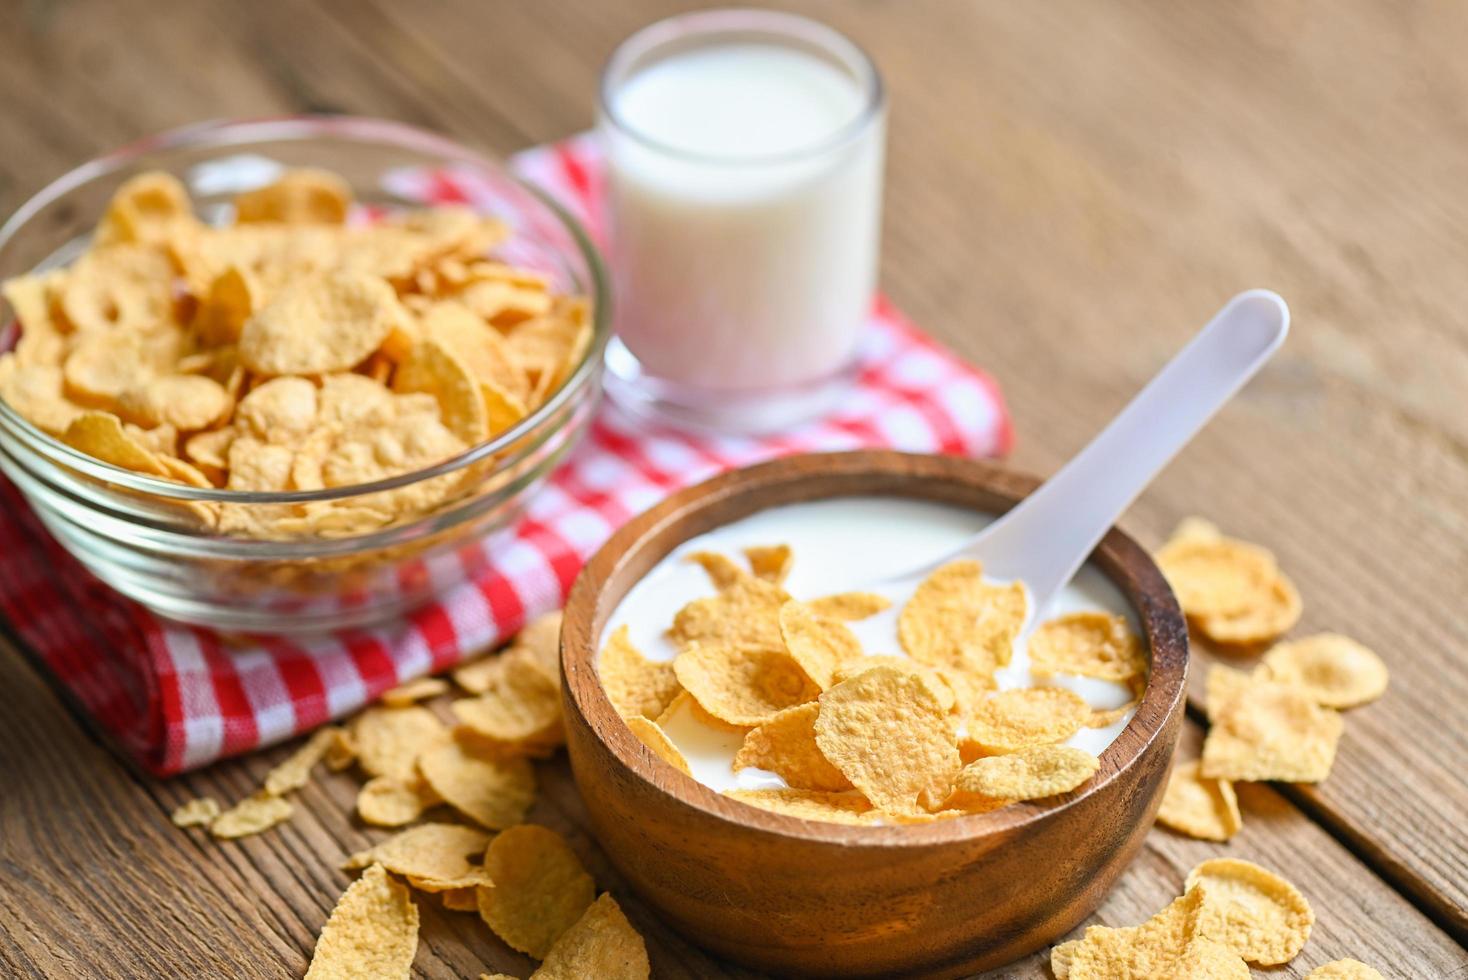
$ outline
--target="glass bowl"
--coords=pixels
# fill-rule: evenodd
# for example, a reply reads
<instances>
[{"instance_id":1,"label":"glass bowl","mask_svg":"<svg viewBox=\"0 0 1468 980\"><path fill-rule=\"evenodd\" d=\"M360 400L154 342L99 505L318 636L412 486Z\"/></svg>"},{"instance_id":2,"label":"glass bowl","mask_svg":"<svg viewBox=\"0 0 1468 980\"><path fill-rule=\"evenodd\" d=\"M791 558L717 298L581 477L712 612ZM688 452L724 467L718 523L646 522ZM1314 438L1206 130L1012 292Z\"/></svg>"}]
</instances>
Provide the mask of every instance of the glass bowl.
<instances>
[{"instance_id":1,"label":"glass bowl","mask_svg":"<svg viewBox=\"0 0 1468 980\"><path fill-rule=\"evenodd\" d=\"M0 466L57 540L98 578L162 616L229 631L276 633L354 628L401 614L480 572L493 560L495 542L583 435L599 401L609 310L602 262L584 230L557 205L498 165L447 139L397 123L359 118L305 117L207 123L149 138L77 168L42 190L0 227L0 278L59 266L80 252L116 188L136 173L161 169L184 181L203 220L220 215L236 192L269 182L281 167L311 166L332 170L349 181L360 204L388 208L421 205L422 175L448 172L467 179L474 190L466 204L507 223L515 234L498 256L548 275L555 290L587 296L591 304L592 342L559 390L510 430L426 469L356 486L306 491L254 492L186 486L123 469L78 452L32 425L0 399ZM224 535L205 527L198 512L226 504L249 508L305 507L318 502L346 502L436 479L457 481L458 495L431 512L381 529L342 536L264 540ZM17 336L14 311L0 300L0 351L12 346Z\"/></svg>"}]
</instances>

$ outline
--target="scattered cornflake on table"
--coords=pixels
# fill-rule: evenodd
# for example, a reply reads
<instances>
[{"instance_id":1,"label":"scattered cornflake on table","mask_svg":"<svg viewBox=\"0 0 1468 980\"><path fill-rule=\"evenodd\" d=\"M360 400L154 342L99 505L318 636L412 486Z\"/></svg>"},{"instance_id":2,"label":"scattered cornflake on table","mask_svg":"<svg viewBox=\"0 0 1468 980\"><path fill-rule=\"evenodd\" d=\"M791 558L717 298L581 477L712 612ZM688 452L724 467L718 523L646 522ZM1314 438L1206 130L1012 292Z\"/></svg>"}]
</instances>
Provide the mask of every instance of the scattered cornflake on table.
<instances>
[{"instance_id":1,"label":"scattered cornflake on table","mask_svg":"<svg viewBox=\"0 0 1468 980\"><path fill-rule=\"evenodd\" d=\"M595 899L595 883L563 838L548 828L528 824L510 828L494 838L484 856L483 871L493 887L480 887L477 892L478 908L483 921L508 945L537 959L544 959L560 936L574 925Z\"/></svg>"},{"instance_id":2,"label":"scattered cornflake on table","mask_svg":"<svg viewBox=\"0 0 1468 980\"><path fill-rule=\"evenodd\" d=\"M1203 747L1201 773L1209 778L1249 781L1320 782L1330 774L1343 726L1341 715L1330 709L1321 707L1298 688L1270 681L1253 680L1211 712L1211 723Z\"/></svg>"},{"instance_id":3,"label":"scattered cornflake on table","mask_svg":"<svg viewBox=\"0 0 1468 980\"><path fill-rule=\"evenodd\" d=\"M1204 936L1232 947L1246 960L1261 966L1279 965L1293 960L1308 940L1314 920L1313 910L1298 889L1280 877L1254 863L1242 860L1221 858L1202 862L1189 873L1186 882L1187 889L1204 888L1206 897L1199 927Z\"/></svg>"},{"instance_id":4,"label":"scattered cornflake on table","mask_svg":"<svg viewBox=\"0 0 1468 980\"><path fill-rule=\"evenodd\" d=\"M1089 926L1081 937L1060 943L1051 948L1050 965L1056 980L1178 980L1182 978L1205 980L1246 980L1250 975L1247 962L1269 967L1291 962L1308 940L1315 917L1307 900L1295 887L1259 865L1235 859L1213 859L1200 864L1187 875L1184 894L1144 924L1124 927ZM1380 974L1352 960L1341 960L1308 974L1318 980L1380 980Z\"/></svg>"},{"instance_id":5,"label":"scattered cornflake on table","mask_svg":"<svg viewBox=\"0 0 1468 980\"><path fill-rule=\"evenodd\" d=\"M446 693L451 689L449 683L442 678L425 676L407 682L384 692L380 699L383 704L392 707L403 707L417 702L434 698Z\"/></svg>"},{"instance_id":6,"label":"scattered cornflake on table","mask_svg":"<svg viewBox=\"0 0 1468 980\"><path fill-rule=\"evenodd\" d=\"M1359 961L1352 959L1340 959L1315 968L1305 976L1305 980L1386 980L1379 971Z\"/></svg>"},{"instance_id":7,"label":"scattered cornflake on table","mask_svg":"<svg viewBox=\"0 0 1468 980\"><path fill-rule=\"evenodd\" d=\"M604 892L555 943L546 956L540 968L532 974L532 980L586 980L593 977L603 980L647 980L652 970L643 939L630 923L613 897Z\"/></svg>"},{"instance_id":8,"label":"scattered cornflake on table","mask_svg":"<svg viewBox=\"0 0 1468 980\"><path fill-rule=\"evenodd\" d=\"M292 805L286 800L261 791L243 800L218 815L209 825L209 832L217 838L232 839L261 833L289 819L293 811Z\"/></svg>"},{"instance_id":9,"label":"scattered cornflake on table","mask_svg":"<svg viewBox=\"0 0 1468 980\"><path fill-rule=\"evenodd\" d=\"M523 757L502 755L494 752L478 752L459 740L451 740L424 753L418 760L418 767L429 787L455 810L489 829L502 829L521 823L535 798L535 776L531 764Z\"/></svg>"},{"instance_id":10,"label":"scattered cornflake on table","mask_svg":"<svg viewBox=\"0 0 1468 980\"><path fill-rule=\"evenodd\" d=\"M1234 646L1250 646L1270 642L1285 633L1299 621L1303 606L1293 583L1279 568L1275 556L1265 548L1223 536L1216 526L1199 518L1189 518L1180 524L1169 541L1156 554L1157 561L1190 621L1202 634L1218 643Z\"/></svg>"},{"instance_id":11,"label":"scattered cornflake on table","mask_svg":"<svg viewBox=\"0 0 1468 980\"><path fill-rule=\"evenodd\" d=\"M418 944L419 912L406 887L391 877L382 866L374 863L343 894L319 936L305 980L361 980L365 978L405 978L409 976Z\"/></svg>"},{"instance_id":12,"label":"scattered cornflake on table","mask_svg":"<svg viewBox=\"0 0 1468 980\"><path fill-rule=\"evenodd\" d=\"M268 795L279 796L303 788L309 782L312 769L322 760L337 739L338 729L334 726L326 726L314 732L300 748L268 773L264 781L263 788Z\"/></svg>"},{"instance_id":13,"label":"scattered cornflake on table","mask_svg":"<svg viewBox=\"0 0 1468 980\"><path fill-rule=\"evenodd\" d=\"M1203 777L1200 772L1200 761L1193 761L1175 764L1157 814L1157 823L1180 833L1202 840L1227 841L1242 828L1242 819L1236 794L1230 781Z\"/></svg>"},{"instance_id":14,"label":"scattered cornflake on table","mask_svg":"<svg viewBox=\"0 0 1468 980\"><path fill-rule=\"evenodd\" d=\"M1297 640L1280 643L1265 653L1257 672L1264 678L1296 687L1323 707L1342 709L1357 707L1379 698L1387 689L1389 678L1387 667L1377 654L1348 637L1333 633L1320 633Z\"/></svg>"},{"instance_id":15,"label":"scattered cornflake on table","mask_svg":"<svg viewBox=\"0 0 1468 980\"><path fill-rule=\"evenodd\" d=\"M177 827L208 826L220 813L220 807L217 801L210 797L202 797L189 800L175 809L171 815L171 820Z\"/></svg>"},{"instance_id":16,"label":"scattered cornflake on table","mask_svg":"<svg viewBox=\"0 0 1468 980\"><path fill-rule=\"evenodd\" d=\"M351 855L342 867L352 871L377 863L389 871L407 877L419 890L438 892L451 889L484 886L492 883L481 866L470 862L480 860L491 840L490 835L476 828L455 824L427 823L412 827L365 850Z\"/></svg>"}]
</instances>

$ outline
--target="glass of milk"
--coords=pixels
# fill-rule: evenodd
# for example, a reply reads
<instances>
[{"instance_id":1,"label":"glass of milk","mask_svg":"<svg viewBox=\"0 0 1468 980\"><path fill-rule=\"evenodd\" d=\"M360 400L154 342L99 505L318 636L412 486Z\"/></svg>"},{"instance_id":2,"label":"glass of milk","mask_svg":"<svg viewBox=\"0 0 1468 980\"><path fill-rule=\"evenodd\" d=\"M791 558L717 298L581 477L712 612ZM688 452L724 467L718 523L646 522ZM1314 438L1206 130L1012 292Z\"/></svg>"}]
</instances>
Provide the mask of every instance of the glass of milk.
<instances>
[{"instance_id":1,"label":"glass of milk","mask_svg":"<svg viewBox=\"0 0 1468 980\"><path fill-rule=\"evenodd\" d=\"M693 13L658 22L633 35L614 52L602 79L599 128L607 154L614 314L618 335L609 351L607 388L619 403L639 414L727 431L768 431L786 427L829 408L853 375L874 292L879 242L886 99L877 69L861 49L840 34L811 20L783 13L735 9Z\"/></svg>"}]
</instances>

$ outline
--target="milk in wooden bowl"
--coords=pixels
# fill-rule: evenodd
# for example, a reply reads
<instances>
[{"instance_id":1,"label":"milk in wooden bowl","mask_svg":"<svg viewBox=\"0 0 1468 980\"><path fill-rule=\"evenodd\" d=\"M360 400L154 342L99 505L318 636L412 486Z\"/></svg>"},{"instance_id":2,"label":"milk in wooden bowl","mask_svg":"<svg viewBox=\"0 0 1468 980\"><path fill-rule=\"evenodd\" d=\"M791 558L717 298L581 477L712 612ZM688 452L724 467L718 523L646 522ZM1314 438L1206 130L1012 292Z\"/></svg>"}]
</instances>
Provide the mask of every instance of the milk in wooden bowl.
<instances>
[{"instance_id":1,"label":"milk in wooden bowl","mask_svg":"<svg viewBox=\"0 0 1468 980\"><path fill-rule=\"evenodd\" d=\"M1066 932L1091 911L1141 843L1161 794L1180 720L1187 631L1171 594L1147 554L1115 529L1058 599L1032 616L1022 584L986 581L978 568L941 566L911 595L883 595L881 582L951 551L1032 489L1035 482L989 464L957 459L865 452L789 458L723 476L675 496L627 525L588 565L567 604L563 650L570 757L594 827L613 859L647 901L702 945L763 969L824 975L958 974L1007 962ZM972 643L947 644L944 630L973 616ZM1108 653L1082 654L1098 634L1114 641Z\"/></svg>"}]
</instances>

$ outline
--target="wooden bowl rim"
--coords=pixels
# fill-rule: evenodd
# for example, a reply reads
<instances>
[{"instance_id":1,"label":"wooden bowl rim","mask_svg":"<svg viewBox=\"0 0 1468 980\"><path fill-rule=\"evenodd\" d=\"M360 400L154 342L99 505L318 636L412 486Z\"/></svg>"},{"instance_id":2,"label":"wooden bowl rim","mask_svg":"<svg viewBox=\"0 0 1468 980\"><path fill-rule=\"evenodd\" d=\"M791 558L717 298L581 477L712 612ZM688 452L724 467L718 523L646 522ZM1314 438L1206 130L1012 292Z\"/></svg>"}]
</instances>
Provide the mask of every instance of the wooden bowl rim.
<instances>
[{"instance_id":1,"label":"wooden bowl rim","mask_svg":"<svg viewBox=\"0 0 1468 980\"><path fill-rule=\"evenodd\" d=\"M791 455L723 473L675 493L623 525L586 564L573 585L564 609L561 649L567 699L620 765L675 803L743 829L811 842L865 847L921 847L968 841L1015 832L1063 811L1118 778L1137 763L1184 701L1188 654L1186 622L1168 585L1146 550L1114 526L1090 558L1131 604L1148 642L1152 662L1148 685L1129 724L1101 754L1099 771L1079 789L1044 803L1019 802L995 811L916 824L855 825L809 820L759 808L722 795L655 756L629 729L607 697L594 665L606 620L627 592L605 603L605 585L616 570L667 526L736 497L758 498L758 491L833 478L854 480L874 475L911 477L915 489L919 481L935 480L1007 499L1009 507L1040 484L1038 479L991 462L961 457L911 454L886 449ZM856 490L849 494L825 494L755 506L680 538L652 559L652 565L689 538L766 509L804 501L874 495ZM916 492L913 499L935 499Z\"/></svg>"}]
</instances>

